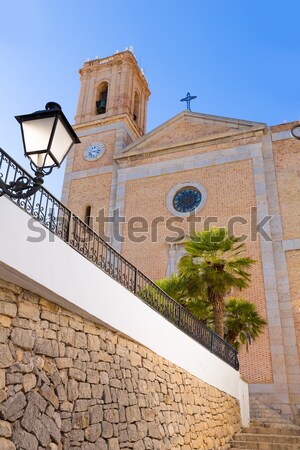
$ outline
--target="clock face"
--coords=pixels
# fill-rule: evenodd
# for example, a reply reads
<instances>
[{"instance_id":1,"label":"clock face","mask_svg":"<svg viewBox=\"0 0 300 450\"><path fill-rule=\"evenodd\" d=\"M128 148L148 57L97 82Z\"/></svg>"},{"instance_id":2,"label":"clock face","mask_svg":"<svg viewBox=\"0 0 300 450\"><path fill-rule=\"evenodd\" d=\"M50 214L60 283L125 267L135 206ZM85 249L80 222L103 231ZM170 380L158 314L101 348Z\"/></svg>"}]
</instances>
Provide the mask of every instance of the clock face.
<instances>
[{"instance_id":1,"label":"clock face","mask_svg":"<svg viewBox=\"0 0 300 450\"><path fill-rule=\"evenodd\" d=\"M105 148L104 144L100 143L93 143L95 144L91 144L85 149L85 153L84 156L86 160L91 161L96 160L100 158L104 152Z\"/></svg>"}]
</instances>

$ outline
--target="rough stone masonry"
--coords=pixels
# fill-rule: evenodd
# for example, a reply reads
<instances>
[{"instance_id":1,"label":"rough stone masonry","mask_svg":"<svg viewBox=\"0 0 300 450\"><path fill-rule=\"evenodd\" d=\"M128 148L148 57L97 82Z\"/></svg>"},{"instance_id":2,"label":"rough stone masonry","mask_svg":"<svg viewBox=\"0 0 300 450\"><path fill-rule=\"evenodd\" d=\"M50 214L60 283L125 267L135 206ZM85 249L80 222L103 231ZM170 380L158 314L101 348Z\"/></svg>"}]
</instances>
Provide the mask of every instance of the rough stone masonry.
<instances>
[{"instance_id":1,"label":"rough stone masonry","mask_svg":"<svg viewBox=\"0 0 300 450\"><path fill-rule=\"evenodd\" d=\"M15 285L0 280L0 450L22 449L27 450L71 450L170 449L191 450L228 449L231 437L241 426L238 401L198 379L144 347L111 331L91 322Z\"/></svg>"}]
</instances>

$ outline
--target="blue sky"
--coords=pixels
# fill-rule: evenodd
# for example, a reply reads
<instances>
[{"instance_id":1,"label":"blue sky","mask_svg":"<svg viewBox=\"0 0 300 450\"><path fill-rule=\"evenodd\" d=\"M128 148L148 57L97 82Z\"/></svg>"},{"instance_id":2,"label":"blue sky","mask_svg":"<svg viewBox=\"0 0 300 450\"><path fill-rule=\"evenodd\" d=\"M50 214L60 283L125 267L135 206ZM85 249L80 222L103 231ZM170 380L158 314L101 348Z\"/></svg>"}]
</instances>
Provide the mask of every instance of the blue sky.
<instances>
[{"instance_id":1,"label":"blue sky","mask_svg":"<svg viewBox=\"0 0 300 450\"><path fill-rule=\"evenodd\" d=\"M300 58L300 42L299 35L300 5L299 1L259 0L159 0L111 0L107 1L99 0L34 0L5 2L1 1L0 53L1 60L0 81L0 145L20 163L28 168L24 159L18 123L14 119L14 115L32 112L43 108L46 102L51 100L59 102L71 123L75 115L79 88L78 70L87 58L104 57L133 45L135 54L140 66L144 68L152 94L149 102L147 131L152 129L184 109L184 104L179 101L188 91L199 97L192 102L192 111L277 124L286 121L298 120L300 116L300 92L299 88ZM45 184L56 196L60 197L63 174L63 168L54 172Z\"/></svg>"}]
</instances>

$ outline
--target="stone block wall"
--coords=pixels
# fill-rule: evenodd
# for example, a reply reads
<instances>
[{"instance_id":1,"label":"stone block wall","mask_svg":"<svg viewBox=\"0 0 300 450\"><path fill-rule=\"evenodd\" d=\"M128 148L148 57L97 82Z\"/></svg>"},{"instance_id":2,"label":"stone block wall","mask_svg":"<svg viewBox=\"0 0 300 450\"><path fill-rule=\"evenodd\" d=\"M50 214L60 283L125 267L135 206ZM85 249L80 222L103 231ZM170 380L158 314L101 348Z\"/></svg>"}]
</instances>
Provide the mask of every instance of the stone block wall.
<instances>
[{"instance_id":1,"label":"stone block wall","mask_svg":"<svg viewBox=\"0 0 300 450\"><path fill-rule=\"evenodd\" d=\"M77 450L162 449L228 450L231 436L241 428L238 400L210 386L144 347L19 287L0 280L0 450L22 449L27 450L49 450L68 449Z\"/></svg>"}]
</instances>

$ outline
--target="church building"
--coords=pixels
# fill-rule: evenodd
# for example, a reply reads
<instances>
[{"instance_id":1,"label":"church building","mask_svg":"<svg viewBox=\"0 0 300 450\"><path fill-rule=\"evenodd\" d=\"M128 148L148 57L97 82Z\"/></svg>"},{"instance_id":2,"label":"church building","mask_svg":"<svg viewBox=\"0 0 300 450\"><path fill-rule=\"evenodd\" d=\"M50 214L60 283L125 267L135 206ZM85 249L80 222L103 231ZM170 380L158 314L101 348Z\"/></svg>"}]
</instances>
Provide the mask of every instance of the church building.
<instances>
[{"instance_id":1,"label":"church building","mask_svg":"<svg viewBox=\"0 0 300 450\"><path fill-rule=\"evenodd\" d=\"M252 273L252 283L241 295L255 304L258 310L268 323L263 334L239 355L241 375L249 383L250 395L260 397L266 403L287 417L295 419L300 416L300 276L300 172L299 165L300 143L291 136L290 131L294 123L286 123L274 126L252 121L209 115L185 110L146 134L147 103L151 92L144 74L139 67L132 51L124 51L105 58L85 62L80 71L81 86L74 128L81 141L68 155L62 197L62 201L75 213L109 241L113 247L153 281L175 273L179 260L185 254L184 241L194 230L200 231L210 226L225 226L245 242L248 255L256 260Z\"/></svg>"}]
</instances>

